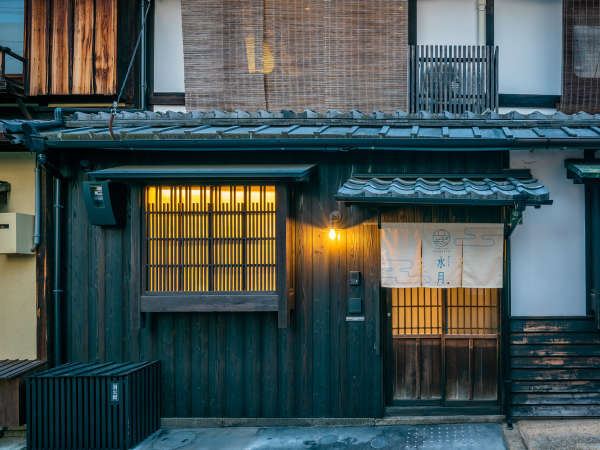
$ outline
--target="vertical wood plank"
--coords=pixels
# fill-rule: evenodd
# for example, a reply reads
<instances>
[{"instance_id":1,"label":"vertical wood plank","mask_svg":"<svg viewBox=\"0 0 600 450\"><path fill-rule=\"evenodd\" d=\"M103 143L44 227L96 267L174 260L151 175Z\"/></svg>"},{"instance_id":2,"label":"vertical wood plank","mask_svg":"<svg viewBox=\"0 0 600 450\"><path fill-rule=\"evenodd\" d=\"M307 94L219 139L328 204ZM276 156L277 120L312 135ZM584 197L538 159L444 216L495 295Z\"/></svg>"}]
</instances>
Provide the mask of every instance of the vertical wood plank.
<instances>
[{"instance_id":1,"label":"vertical wood plank","mask_svg":"<svg viewBox=\"0 0 600 450\"><path fill-rule=\"evenodd\" d=\"M28 40L29 51L28 60L28 72L29 86L28 90L30 96L44 95L48 94L48 47L49 37L47 20L49 11L47 4L47 0L30 0L30 37Z\"/></svg>"},{"instance_id":2,"label":"vertical wood plank","mask_svg":"<svg viewBox=\"0 0 600 450\"><path fill-rule=\"evenodd\" d=\"M75 295L76 301L70 306L68 301L65 302L71 310L71 340L69 344L72 350L71 355L67 351L66 357L78 361L88 361L88 317L89 285L88 270L89 258L87 249L89 226L85 212L81 180L73 182L71 206L71 220L72 230L70 246L72 256L70 262L78 270L71 270L71 293Z\"/></svg>"},{"instance_id":3,"label":"vertical wood plank","mask_svg":"<svg viewBox=\"0 0 600 450\"><path fill-rule=\"evenodd\" d=\"M95 16L94 11L94 0L74 0L73 47L72 88L72 94L81 95L88 95L93 93L92 86L93 64L93 45Z\"/></svg>"},{"instance_id":4,"label":"vertical wood plank","mask_svg":"<svg viewBox=\"0 0 600 450\"><path fill-rule=\"evenodd\" d=\"M243 354L243 378L242 382L243 396L243 416L248 417L256 417L260 416L260 409L262 394L261 372L263 358L260 351L261 337L261 319L264 314L256 313L242 313L244 321L243 340L244 347Z\"/></svg>"},{"instance_id":5,"label":"vertical wood plank","mask_svg":"<svg viewBox=\"0 0 600 450\"><path fill-rule=\"evenodd\" d=\"M364 383L369 393L364 400L369 416L380 416L383 411L383 367L381 347L382 332L381 327L380 282L380 231L377 227L369 225L363 225L362 253L361 257L364 276L365 340L364 347L365 366L362 373Z\"/></svg>"},{"instance_id":6,"label":"vertical wood plank","mask_svg":"<svg viewBox=\"0 0 600 450\"><path fill-rule=\"evenodd\" d=\"M313 407L312 389L313 385L313 360L312 356L313 346L312 322L313 318L312 303L312 261L313 247L312 234L313 220L311 207L314 193L314 187L308 191L302 192L298 199L298 210L297 217L302 218L299 222L296 259L297 263L298 285L296 289L296 309L297 327L296 331L297 343L297 359L298 363L296 367L297 381L296 385L297 391L296 396L297 414L307 417L312 415Z\"/></svg>"},{"instance_id":7,"label":"vertical wood plank","mask_svg":"<svg viewBox=\"0 0 600 450\"><path fill-rule=\"evenodd\" d=\"M191 377L191 360L190 356L191 352L191 322L195 314L181 313L174 314L175 338L174 365L176 380L175 384L169 388L174 392L175 402L175 408L176 414L186 417L190 417L192 410L192 387L193 381Z\"/></svg>"},{"instance_id":8,"label":"vertical wood plank","mask_svg":"<svg viewBox=\"0 0 600 450\"><path fill-rule=\"evenodd\" d=\"M122 340L123 332L123 322L128 320L128 316L124 317L122 308L123 302L123 264L122 256L123 252L122 243L122 229L105 229L105 285L105 315L106 331L105 335L106 343L106 356L108 360L123 361L123 352L126 342Z\"/></svg>"},{"instance_id":9,"label":"vertical wood plank","mask_svg":"<svg viewBox=\"0 0 600 450\"><path fill-rule=\"evenodd\" d=\"M332 201L332 193L329 189L338 184L336 166L328 164L321 166L321 181L318 185L319 189L312 204L313 227L311 231L313 244L312 259L312 290L313 316L311 329L312 333L313 347L312 357L313 361L313 394L313 415L318 416L326 416L330 414L330 400L329 395L331 371L330 354L331 331L330 324L330 309L332 294L330 286L329 255L331 251L341 252L341 245L340 241L330 239L327 235L328 215L337 206ZM345 285L338 285L337 288L344 291Z\"/></svg>"},{"instance_id":10,"label":"vertical wood plank","mask_svg":"<svg viewBox=\"0 0 600 450\"><path fill-rule=\"evenodd\" d=\"M116 93L116 68L117 18L117 7L116 0L96 0L96 8L94 42L94 68L95 94L104 95L111 95Z\"/></svg>"},{"instance_id":11,"label":"vertical wood plank","mask_svg":"<svg viewBox=\"0 0 600 450\"><path fill-rule=\"evenodd\" d=\"M89 297L89 314L88 321L90 329L89 335L90 345L90 356L92 360L105 360L105 296L104 263L105 259L104 234L101 227L91 227L89 235L89 260L95 262L89 265L90 276Z\"/></svg>"},{"instance_id":12,"label":"vertical wood plank","mask_svg":"<svg viewBox=\"0 0 600 450\"><path fill-rule=\"evenodd\" d=\"M260 339L260 361L255 362L260 365L260 379L257 381L261 384L259 401L260 407L259 415L263 417L276 417L281 415L281 411L278 399L278 388L279 384L278 375L278 367L282 364L279 360L277 351L279 338L278 339L277 319L276 314L272 313L260 314L260 324L261 328Z\"/></svg>"},{"instance_id":13,"label":"vertical wood plank","mask_svg":"<svg viewBox=\"0 0 600 450\"><path fill-rule=\"evenodd\" d=\"M52 5L51 47L52 51L50 61L50 94L55 95L65 95L69 94L69 69L70 65L69 44L70 0L53 0Z\"/></svg>"},{"instance_id":14,"label":"vertical wood plank","mask_svg":"<svg viewBox=\"0 0 600 450\"><path fill-rule=\"evenodd\" d=\"M210 415L208 410L209 398L209 332L208 325L211 314L196 313L193 318L191 331L192 335L192 346L190 358L191 362L191 393L192 408L191 413L193 417L201 417Z\"/></svg>"}]
</instances>

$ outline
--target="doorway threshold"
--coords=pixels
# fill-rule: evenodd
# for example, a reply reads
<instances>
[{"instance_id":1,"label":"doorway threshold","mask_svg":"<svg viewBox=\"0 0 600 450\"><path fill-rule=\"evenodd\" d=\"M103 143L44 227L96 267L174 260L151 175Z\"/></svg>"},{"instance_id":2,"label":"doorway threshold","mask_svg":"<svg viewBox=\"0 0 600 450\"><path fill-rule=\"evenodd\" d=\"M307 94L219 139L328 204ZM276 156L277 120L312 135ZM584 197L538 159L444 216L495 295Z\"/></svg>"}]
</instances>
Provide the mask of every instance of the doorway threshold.
<instances>
[{"instance_id":1,"label":"doorway threshold","mask_svg":"<svg viewBox=\"0 0 600 450\"><path fill-rule=\"evenodd\" d=\"M385 408L384 417L379 421L386 421L391 424L414 423L457 423L490 422L498 423L504 421L505 417L501 412L500 408L480 407L454 407L432 406L390 406Z\"/></svg>"}]
</instances>

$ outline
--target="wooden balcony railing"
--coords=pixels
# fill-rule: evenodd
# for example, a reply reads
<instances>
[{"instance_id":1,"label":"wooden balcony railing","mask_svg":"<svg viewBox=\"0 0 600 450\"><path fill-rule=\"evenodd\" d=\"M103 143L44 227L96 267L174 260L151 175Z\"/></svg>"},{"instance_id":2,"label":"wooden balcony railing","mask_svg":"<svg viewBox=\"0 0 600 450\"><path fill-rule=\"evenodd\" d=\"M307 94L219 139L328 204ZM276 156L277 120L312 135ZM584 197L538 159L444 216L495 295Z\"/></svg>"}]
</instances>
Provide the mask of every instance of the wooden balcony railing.
<instances>
[{"instance_id":1,"label":"wooden balcony railing","mask_svg":"<svg viewBox=\"0 0 600 450\"><path fill-rule=\"evenodd\" d=\"M425 111L436 113L447 111L454 113L462 113L466 111L481 113L487 110L497 111L498 105L498 47L490 46L426 45L411 45L409 49L409 108L411 112Z\"/></svg>"}]
</instances>

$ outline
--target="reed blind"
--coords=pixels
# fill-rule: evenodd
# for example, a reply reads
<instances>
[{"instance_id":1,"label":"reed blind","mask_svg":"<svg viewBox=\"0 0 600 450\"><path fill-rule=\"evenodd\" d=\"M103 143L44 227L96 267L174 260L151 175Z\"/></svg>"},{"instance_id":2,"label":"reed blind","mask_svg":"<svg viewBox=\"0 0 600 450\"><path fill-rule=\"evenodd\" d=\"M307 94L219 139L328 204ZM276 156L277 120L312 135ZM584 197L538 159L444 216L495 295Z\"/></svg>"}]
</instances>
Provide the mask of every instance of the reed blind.
<instances>
[{"instance_id":1,"label":"reed blind","mask_svg":"<svg viewBox=\"0 0 600 450\"><path fill-rule=\"evenodd\" d=\"M276 211L274 186L247 186L231 185L215 186L204 185L200 186L148 186L145 191L146 291L152 292L276 292Z\"/></svg>"},{"instance_id":2,"label":"reed blind","mask_svg":"<svg viewBox=\"0 0 600 450\"><path fill-rule=\"evenodd\" d=\"M202 110L222 109L229 110L251 110L265 109L275 111L286 109L301 111L305 109L324 110L331 109L346 110L357 109L368 112L375 110L390 111L407 108L408 0L203 0L182 0L182 13L185 73L186 108Z\"/></svg>"},{"instance_id":3,"label":"reed blind","mask_svg":"<svg viewBox=\"0 0 600 450\"><path fill-rule=\"evenodd\" d=\"M592 113L600 113L600 0L563 0L563 85L560 109L567 113L575 113L581 111Z\"/></svg>"}]
</instances>

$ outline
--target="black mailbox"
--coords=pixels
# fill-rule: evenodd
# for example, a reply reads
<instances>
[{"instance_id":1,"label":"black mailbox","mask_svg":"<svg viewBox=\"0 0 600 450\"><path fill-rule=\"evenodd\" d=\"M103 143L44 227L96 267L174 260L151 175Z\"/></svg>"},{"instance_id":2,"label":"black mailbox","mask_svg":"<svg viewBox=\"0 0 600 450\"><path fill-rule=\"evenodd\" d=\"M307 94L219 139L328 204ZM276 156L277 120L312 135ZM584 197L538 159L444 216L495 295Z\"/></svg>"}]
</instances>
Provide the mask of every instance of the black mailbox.
<instances>
[{"instance_id":1,"label":"black mailbox","mask_svg":"<svg viewBox=\"0 0 600 450\"><path fill-rule=\"evenodd\" d=\"M83 191L84 199L90 223L94 225L107 226L120 226L124 224L125 210L125 202L126 194L124 186L122 184L106 181L87 181L83 183Z\"/></svg>"}]
</instances>

